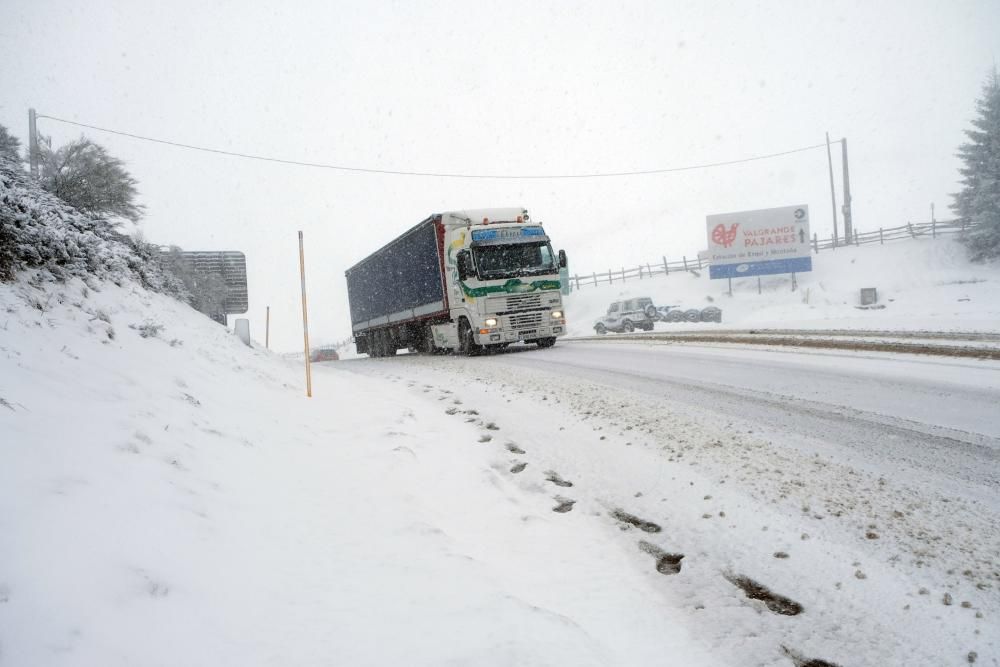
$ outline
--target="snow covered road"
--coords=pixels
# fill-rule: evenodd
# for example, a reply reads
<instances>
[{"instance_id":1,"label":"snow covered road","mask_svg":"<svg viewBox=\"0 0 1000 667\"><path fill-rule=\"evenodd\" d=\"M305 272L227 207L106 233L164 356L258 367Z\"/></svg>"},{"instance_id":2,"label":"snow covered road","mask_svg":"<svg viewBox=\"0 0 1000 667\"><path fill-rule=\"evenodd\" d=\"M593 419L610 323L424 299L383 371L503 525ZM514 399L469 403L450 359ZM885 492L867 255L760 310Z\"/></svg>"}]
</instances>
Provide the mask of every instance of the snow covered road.
<instances>
[{"instance_id":1,"label":"snow covered road","mask_svg":"<svg viewBox=\"0 0 1000 667\"><path fill-rule=\"evenodd\" d=\"M1000 483L1000 363L929 360L921 357L745 350L678 345L612 345L579 343L562 347L547 355L503 355L498 363L536 368L614 387L641 392L715 413L718 420L744 419L757 424L763 432L821 439L825 445L814 450L830 454L841 450L841 455L876 469L887 464L897 467L894 474L915 472L920 480L929 469L942 474L941 482L958 481L955 492L996 494Z\"/></svg>"},{"instance_id":2,"label":"snow covered road","mask_svg":"<svg viewBox=\"0 0 1000 667\"><path fill-rule=\"evenodd\" d=\"M623 549L633 549L636 567L655 570L654 591L678 611L678 622L724 655L743 655L749 664L788 664L788 654L845 665L961 664L973 650L983 664L998 664L1000 549L1000 363L904 356L770 351L648 343L595 344L582 342L479 358L409 356L341 363L338 370L419 382L453 392L476 410L478 422L498 424L508 451L527 450L507 460L528 491L553 484L549 471L575 485L560 492L581 511L624 528ZM751 602L744 597L746 579L803 608L795 615L780 601ZM665 556L684 556L676 573Z\"/></svg>"}]
</instances>

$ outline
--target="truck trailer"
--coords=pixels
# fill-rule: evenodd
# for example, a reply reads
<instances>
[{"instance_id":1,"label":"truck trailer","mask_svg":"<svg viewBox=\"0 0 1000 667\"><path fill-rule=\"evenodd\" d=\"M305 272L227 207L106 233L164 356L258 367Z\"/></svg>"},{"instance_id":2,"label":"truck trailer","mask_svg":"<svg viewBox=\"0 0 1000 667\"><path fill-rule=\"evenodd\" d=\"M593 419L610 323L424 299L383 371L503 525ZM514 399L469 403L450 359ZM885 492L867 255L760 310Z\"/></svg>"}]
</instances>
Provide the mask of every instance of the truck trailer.
<instances>
[{"instance_id":1,"label":"truck trailer","mask_svg":"<svg viewBox=\"0 0 1000 667\"><path fill-rule=\"evenodd\" d=\"M550 347L567 331L561 296L559 270L567 264L564 250L555 253L541 223L532 222L524 208L493 208L433 214L346 271L352 329L357 351L375 357L392 356L401 348L430 354L451 351L472 355L518 342L533 343L541 347Z\"/></svg>"}]
</instances>

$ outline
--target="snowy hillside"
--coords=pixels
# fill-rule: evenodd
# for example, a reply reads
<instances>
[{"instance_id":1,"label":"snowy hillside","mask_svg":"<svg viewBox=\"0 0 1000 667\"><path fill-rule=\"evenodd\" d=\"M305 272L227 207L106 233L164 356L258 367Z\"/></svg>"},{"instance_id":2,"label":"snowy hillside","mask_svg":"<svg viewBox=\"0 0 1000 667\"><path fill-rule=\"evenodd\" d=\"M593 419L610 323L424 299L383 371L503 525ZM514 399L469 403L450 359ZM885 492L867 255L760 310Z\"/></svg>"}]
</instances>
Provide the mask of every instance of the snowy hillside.
<instances>
[{"instance_id":1,"label":"snowy hillside","mask_svg":"<svg viewBox=\"0 0 1000 667\"><path fill-rule=\"evenodd\" d=\"M833 329L851 328L956 331L1000 331L1000 264L970 264L965 248L953 237L923 238L878 245L843 248L813 256L813 272L797 275L798 289L792 292L790 276L766 276L761 278L762 294L758 294L756 278L733 280L733 296L729 297L727 280L709 280L707 268L699 273L674 272L649 279L581 287L566 298L570 335L592 335L594 322L604 314L611 301L648 295L656 304L698 308L713 305L723 309L723 324L698 324L656 323L656 331L677 331L698 328L788 328ZM858 310L860 288L875 286L884 309Z\"/></svg>"},{"instance_id":2,"label":"snowy hillside","mask_svg":"<svg viewBox=\"0 0 1000 667\"><path fill-rule=\"evenodd\" d=\"M5 665L230 665L651 664L668 653L680 664L717 664L648 598L649 571L629 566L631 557L606 536L613 528L578 514L556 514L551 494L519 490L497 449L479 444L484 428L444 413L459 402L440 390L421 389L315 367L315 399L303 398L301 369L259 349L248 349L223 328L178 302L129 284L90 287L75 279L63 284L22 282L0 286L0 582L0 661Z\"/></svg>"}]
</instances>

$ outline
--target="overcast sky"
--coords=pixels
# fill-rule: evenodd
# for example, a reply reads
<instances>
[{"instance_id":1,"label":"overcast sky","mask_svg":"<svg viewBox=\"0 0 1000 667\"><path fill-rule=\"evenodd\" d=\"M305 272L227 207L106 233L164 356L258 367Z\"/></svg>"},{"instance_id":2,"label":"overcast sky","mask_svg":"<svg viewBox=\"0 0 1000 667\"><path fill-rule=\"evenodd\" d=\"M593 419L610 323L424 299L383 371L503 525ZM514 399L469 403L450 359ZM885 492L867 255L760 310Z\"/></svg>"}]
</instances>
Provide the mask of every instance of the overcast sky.
<instances>
[{"instance_id":1,"label":"overcast sky","mask_svg":"<svg viewBox=\"0 0 1000 667\"><path fill-rule=\"evenodd\" d=\"M28 110L94 125L196 145L305 161L397 170L506 174L565 174L659 169L741 158L823 143L824 133L848 139L855 226L862 231L928 219L931 201L942 219L957 181L955 154L986 77L1000 54L1000 1L848 2L497 2L99 2L0 1L0 122L26 141ZM296 231L305 231L311 329L314 340L336 340L350 335L343 270L434 211L524 205L570 257L571 274L694 255L705 246L706 214L806 203L816 232L830 236L832 217L825 148L737 166L659 175L573 180L471 180L359 174L259 162L184 150L87 130L87 134L128 163L148 211L141 228L149 241L197 250L243 250L248 258L251 325L262 341L265 305L272 306L272 347L288 351L301 347ZM42 119L38 128L58 146L84 130ZM839 151L835 153L836 193L842 195Z\"/></svg>"}]
</instances>

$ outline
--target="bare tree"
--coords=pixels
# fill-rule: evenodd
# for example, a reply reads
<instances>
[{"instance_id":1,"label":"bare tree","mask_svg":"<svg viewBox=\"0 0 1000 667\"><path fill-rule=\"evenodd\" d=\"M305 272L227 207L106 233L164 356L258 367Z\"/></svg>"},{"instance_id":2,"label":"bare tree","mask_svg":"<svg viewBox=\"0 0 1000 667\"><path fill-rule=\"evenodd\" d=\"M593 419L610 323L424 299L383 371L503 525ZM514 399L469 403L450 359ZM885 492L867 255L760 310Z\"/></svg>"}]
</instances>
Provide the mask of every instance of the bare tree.
<instances>
[{"instance_id":1,"label":"bare tree","mask_svg":"<svg viewBox=\"0 0 1000 667\"><path fill-rule=\"evenodd\" d=\"M40 181L43 187L80 211L105 216L119 216L136 223L142 215L145 207L135 203L137 181L127 172L123 161L110 155L104 148L82 135L80 138L53 151L44 141L39 145Z\"/></svg>"}]
</instances>

